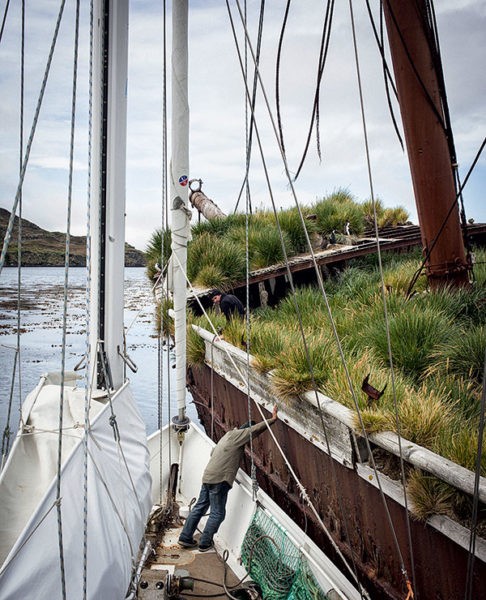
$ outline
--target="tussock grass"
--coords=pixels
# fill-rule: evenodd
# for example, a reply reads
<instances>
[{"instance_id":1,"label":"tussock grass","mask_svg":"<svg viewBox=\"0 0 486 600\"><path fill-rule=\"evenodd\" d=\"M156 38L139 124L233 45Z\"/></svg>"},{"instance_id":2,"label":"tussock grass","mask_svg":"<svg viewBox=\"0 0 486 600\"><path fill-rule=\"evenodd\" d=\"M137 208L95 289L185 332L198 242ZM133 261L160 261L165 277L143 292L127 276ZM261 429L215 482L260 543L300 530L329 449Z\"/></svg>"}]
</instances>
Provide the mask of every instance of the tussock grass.
<instances>
[{"instance_id":1,"label":"tussock grass","mask_svg":"<svg viewBox=\"0 0 486 600\"><path fill-rule=\"evenodd\" d=\"M358 235L362 233L365 227L364 216L362 205L358 204L348 190L340 189L316 202L312 207L312 211L316 214L318 230L328 235L334 230L344 235L345 222L349 221L350 225L350 232L354 235Z\"/></svg>"},{"instance_id":2,"label":"tussock grass","mask_svg":"<svg viewBox=\"0 0 486 600\"><path fill-rule=\"evenodd\" d=\"M387 226L393 226L402 225L406 223L409 219L409 214L404 207L400 206L393 208L386 208L378 218L378 227L383 228Z\"/></svg>"},{"instance_id":3,"label":"tussock grass","mask_svg":"<svg viewBox=\"0 0 486 600\"><path fill-rule=\"evenodd\" d=\"M188 326L187 332L186 355L187 365L190 367L199 367L203 365L205 358L205 341L195 332L191 326Z\"/></svg>"},{"instance_id":4,"label":"tussock grass","mask_svg":"<svg viewBox=\"0 0 486 600\"><path fill-rule=\"evenodd\" d=\"M157 273L155 266L158 263L164 269L171 254L171 233L170 229L158 229L152 234L145 250L147 263L146 271L148 278L152 281ZM163 258L162 255L162 243L163 245Z\"/></svg>"},{"instance_id":5,"label":"tussock grass","mask_svg":"<svg viewBox=\"0 0 486 600\"><path fill-rule=\"evenodd\" d=\"M272 227L268 226L253 233L251 237L249 247L251 250L251 268L256 269L263 268L270 265L279 263L284 260L284 252L282 248L282 241L283 240L287 255L294 254L291 248L291 243L289 238L285 231L282 232L282 239L281 238L278 230Z\"/></svg>"},{"instance_id":6,"label":"tussock grass","mask_svg":"<svg viewBox=\"0 0 486 600\"><path fill-rule=\"evenodd\" d=\"M169 310L173 308L173 303L172 299L165 298L156 305L155 315L156 331L160 334L161 330L165 336L174 336L174 324L173 320L169 315Z\"/></svg>"},{"instance_id":7,"label":"tussock grass","mask_svg":"<svg viewBox=\"0 0 486 600\"><path fill-rule=\"evenodd\" d=\"M457 420L452 427L447 430L442 430L434 442L434 447L435 451L452 461L465 467L472 471L476 471L479 435L479 428L473 424L473 421L469 421L470 427L464 427L464 422ZM480 464L480 473L483 477L486 476L486 455L483 451ZM483 434L483 448L486 447L486 431Z\"/></svg>"},{"instance_id":8,"label":"tussock grass","mask_svg":"<svg viewBox=\"0 0 486 600\"><path fill-rule=\"evenodd\" d=\"M412 513L418 520L424 520L435 514L451 515L453 508L455 489L444 482L433 476L428 475L418 470L414 470L410 475L408 481L408 493L412 502Z\"/></svg>"},{"instance_id":9,"label":"tussock grass","mask_svg":"<svg viewBox=\"0 0 486 600\"><path fill-rule=\"evenodd\" d=\"M474 420L478 418L480 413L481 385L471 379L458 376L452 373L447 373L439 372L435 374L427 376L424 380L425 385L436 390L438 395L442 398L443 402L447 402L453 404L456 413L461 422L465 424L469 420Z\"/></svg>"},{"instance_id":10,"label":"tussock grass","mask_svg":"<svg viewBox=\"0 0 486 600\"><path fill-rule=\"evenodd\" d=\"M197 237L188 247L188 261L187 272L189 280L196 284L203 285L218 285L223 288L227 288L236 281L244 279L246 271L246 262L245 255L237 244L228 239L205 232ZM216 272L215 266L221 275L221 280L218 282L213 279ZM201 278L209 275L209 283ZM207 269L210 264L213 268Z\"/></svg>"},{"instance_id":11,"label":"tussock grass","mask_svg":"<svg viewBox=\"0 0 486 600\"><path fill-rule=\"evenodd\" d=\"M278 218L281 229L289 239L291 251L294 254L301 253L309 251L305 231L307 231L309 238L318 231L317 223L306 218L311 210L302 211L305 225L305 230L296 207L286 211L282 211L278 214Z\"/></svg>"},{"instance_id":12,"label":"tussock grass","mask_svg":"<svg viewBox=\"0 0 486 600\"><path fill-rule=\"evenodd\" d=\"M437 347L445 343L450 338L452 323L445 315L426 309L421 311L414 305L410 303L402 306L402 311L389 315L389 329L394 365L407 376L418 382L427 368L433 361L432 354ZM387 335L384 319L382 318L369 324L366 330L366 336L370 347L379 363L384 366L389 363L389 355Z\"/></svg>"},{"instance_id":13,"label":"tussock grass","mask_svg":"<svg viewBox=\"0 0 486 600\"><path fill-rule=\"evenodd\" d=\"M259 321L252 329L251 340L251 353L253 357L252 365L261 373L267 373L277 367L286 349L286 337L284 331L279 323L269 322L263 322Z\"/></svg>"},{"instance_id":14,"label":"tussock grass","mask_svg":"<svg viewBox=\"0 0 486 600\"><path fill-rule=\"evenodd\" d=\"M385 211L385 208L382 200L378 198L375 198L374 205L372 200L370 199L364 201L361 206L362 206L363 216L367 227L374 227L375 217L375 211L378 223L379 223Z\"/></svg>"},{"instance_id":15,"label":"tussock grass","mask_svg":"<svg viewBox=\"0 0 486 600\"><path fill-rule=\"evenodd\" d=\"M453 405L443 402L442 398L435 391L423 386L417 390L410 390L410 394L401 401L398 407L398 412L401 434L405 439L426 447L431 448L439 434L444 431L450 430L454 422L454 414ZM391 429L396 431L395 422L390 414L390 421Z\"/></svg>"},{"instance_id":16,"label":"tussock grass","mask_svg":"<svg viewBox=\"0 0 486 600\"><path fill-rule=\"evenodd\" d=\"M452 374L464 377L472 380L480 384L482 383L484 368L484 364L486 353L486 325L481 325L464 330L460 328L455 336L450 336L447 343L440 344L432 354L433 362L430 366L427 372L431 374Z\"/></svg>"},{"instance_id":17,"label":"tussock grass","mask_svg":"<svg viewBox=\"0 0 486 600\"><path fill-rule=\"evenodd\" d=\"M246 230L248 226L248 249L251 269L261 268L283 261L284 253L276 222L278 217L286 253L290 257L296 254L309 251L307 240L307 236L312 240L319 236L327 236L335 229L339 242L351 240L343 235L346 222L350 222L351 238L362 233L367 223L366 210L365 205L358 204L348 190L340 189L312 205L300 208L303 218L304 224L296 207L279 211L277 215L270 211L263 211L247 216L241 213L233 214L226 217L202 222L192 227L192 241L188 246L188 276L193 284L211 287L219 287L227 289L244 278L245 272L246 240ZM155 264L161 262L161 249L163 243L165 263L171 254L170 246L171 236L170 230L156 230L147 247L147 275L151 280L156 273Z\"/></svg>"},{"instance_id":18,"label":"tussock grass","mask_svg":"<svg viewBox=\"0 0 486 600\"><path fill-rule=\"evenodd\" d=\"M288 336L289 343L286 353L280 356L276 367L271 374L271 385L276 396L285 401L314 389L314 384L319 390L324 387L329 375L331 366L335 359L335 352L328 338L324 336L314 335L307 336L307 353L299 333L294 332ZM312 375L309 367L309 360L312 367Z\"/></svg>"}]
</instances>

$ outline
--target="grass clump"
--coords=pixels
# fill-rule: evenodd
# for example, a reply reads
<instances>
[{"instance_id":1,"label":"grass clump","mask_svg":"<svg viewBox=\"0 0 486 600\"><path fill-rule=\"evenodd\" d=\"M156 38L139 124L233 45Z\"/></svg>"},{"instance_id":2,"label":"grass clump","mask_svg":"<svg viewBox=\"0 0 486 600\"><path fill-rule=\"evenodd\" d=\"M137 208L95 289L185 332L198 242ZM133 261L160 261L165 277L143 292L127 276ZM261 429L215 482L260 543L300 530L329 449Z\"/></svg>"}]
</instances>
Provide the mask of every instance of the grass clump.
<instances>
[{"instance_id":1,"label":"grass clump","mask_svg":"<svg viewBox=\"0 0 486 600\"><path fill-rule=\"evenodd\" d=\"M447 344L443 343L432 353L433 361L427 372L432 374L452 374L475 381L479 384L483 382L484 364L486 353L486 325L480 325L466 329L457 329L457 335L449 337Z\"/></svg>"},{"instance_id":2,"label":"grass clump","mask_svg":"<svg viewBox=\"0 0 486 600\"><path fill-rule=\"evenodd\" d=\"M412 502L412 513L418 520L424 520L435 514L451 515L453 511L453 503L455 490L449 485L434 476L428 475L419 470L413 470L410 475L408 481L407 491Z\"/></svg>"},{"instance_id":3,"label":"grass clump","mask_svg":"<svg viewBox=\"0 0 486 600\"><path fill-rule=\"evenodd\" d=\"M163 298L156 306L155 316L156 330L159 335L161 332L166 336L174 336L174 323L173 319L169 315L169 310L173 308L173 303L172 299L167 298Z\"/></svg>"},{"instance_id":4,"label":"grass clump","mask_svg":"<svg viewBox=\"0 0 486 600\"><path fill-rule=\"evenodd\" d=\"M307 349L304 345L299 333L295 332L288 336L287 352L279 358L276 368L272 371L271 378L272 389L278 398L287 401L308 391L313 390L315 385L318 390L324 387L329 375L332 364L335 359L333 348L328 338L324 336L312 335L306 337ZM309 368L309 361L312 366L312 374Z\"/></svg>"},{"instance_id":5,"label":"grass clump","mask_svg":"<svg viewBox=\"0 0 486 600\"><path fill-rule=\"evenodd\" d=\"M245 257L238 245L224 237L217 236L206 232L196 238L189 244L188 253L187 274L190 281L197 285L206 286L218 285L224 288L231 286L231 284L244 278L246 270L246 264ZM215 274L220 276L220 281L216 280Z\"/></svg>"},{"instance_id":6,"label":"grass clump","mask_svg":"<svg viewBox=\"0 0 486 600\"><path fill-rule=\"evenodd\" d=\"M449 339L452 325L451 321L442 314L427 309L420 311L412 304L402 305L402 310L389 316L389 332L391 343L393 363L405 375L418 382L427 368L433 361L432 355L436 347L445 343ZM389 364L389 354L387 332L383 317L368 326L365 333L370 347L374 355L381 365L385 366Z\"/></svg>"},{"instance_id":7,"label":"grass clump","mask_svg":"<svg viewBox=\"0 0 486 600\"><path fill-rule=\"evenodd\" d=\"M267 373L276 368L287 347L285 333L280 324L273 322L258 322L257 326L252 328L250 351L252 355L252 366L261 373Z\"/></svg>"},{"instance_id":8,"label":"grass clump","mask_svg":"<svg viewBox=\"0 0 486 600\"><path fill-rule=\"evenodd\" d=\"M157 276L158 272L154 265L158 264L162 269L164 269L171 254L171 233L170 229L157 229L151 236L145 251L147 263L146 270L148 278L152 281Z\"/></svg>"},{"instance_id":9,"label":"grass clump","mask_svg":"<svg viewBox=\"0 0 486 600\"><path fill-rule=\"evenodd\" d=\"M448 403L444 403L442 399L435 391L423 386L417 390L410 390L408 395L399 403L398 414L401 434L405 439L423 446L431 448L439 434L450 429L454 421L454 413L453 406ZM395 417L390 412L390 429L396 432Z\"/></svg>"},{"instance_id":10,"label":"grass clump","mask_svg":"<svg viewBox=\"0 0 486 600\"><path fill-rule=\"evenodd\" d=\"M334 230L340 233L345 233L345 223L349 222L351 235L360 235L364 230L365 224L362 206L356 202L350 192L344 189L340 189L313 204L312 211L316 214L318 231L328 235Z\"/></svg>"}]
</instances>

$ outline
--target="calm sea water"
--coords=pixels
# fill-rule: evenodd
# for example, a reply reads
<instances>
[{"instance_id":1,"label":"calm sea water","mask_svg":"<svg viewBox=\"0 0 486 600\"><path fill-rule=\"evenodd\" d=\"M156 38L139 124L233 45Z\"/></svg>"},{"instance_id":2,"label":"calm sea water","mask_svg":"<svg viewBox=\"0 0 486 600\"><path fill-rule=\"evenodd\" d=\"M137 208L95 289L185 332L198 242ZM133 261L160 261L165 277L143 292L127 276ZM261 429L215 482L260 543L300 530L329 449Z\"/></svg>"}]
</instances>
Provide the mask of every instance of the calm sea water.
<instances>
[{"instance_id":1,"label":"calm sea water","mask_svg":"<svg viewBox=\"0 0 486 600\"><path fill-rule=\"evenodd\" d=\"M22 268L20 327L20 361L17 361L16 376L12 385L12 378L15 362L17 338L17 283L18 273L16 268L5 268L0 276L0 432L4 430L7 418L7 408L11 393L13 397L12 429L16 431L20 402L37 384L42 373L61 370L64 268ZM132 390L147 427L147 434L157 430L158 412L158 342L154 326L154 305L150 283L147 279L143 268L126 268L125 273L125 328L129 327L127 334L127 352L138 368L137 374L129 372ZM85 327L85 291L86 273L84 268L71 268L69 274L68 311L66 349L66 370L72 370L84 355L86 342ZM171 399L170 415L177 414L173 380L175 372L171 367L175 358L164 349L161 359L163 364L162 385L163 408L162 421L167 423L169 412L169 388ZM189 395L187 412L189 416L197 421L196 413Z\"/></svg>"}]
</instances>

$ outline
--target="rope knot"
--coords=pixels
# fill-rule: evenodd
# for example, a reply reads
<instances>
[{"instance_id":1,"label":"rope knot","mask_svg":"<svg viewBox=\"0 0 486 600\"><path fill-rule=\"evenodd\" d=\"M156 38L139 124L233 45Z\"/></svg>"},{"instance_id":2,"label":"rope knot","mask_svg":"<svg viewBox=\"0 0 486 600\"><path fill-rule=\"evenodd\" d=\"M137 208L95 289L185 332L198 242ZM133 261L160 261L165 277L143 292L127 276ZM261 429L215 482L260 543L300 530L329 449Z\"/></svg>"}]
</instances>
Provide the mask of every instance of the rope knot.
<instances>
[{"instance_id":1,"label":"rope knot","mask_svg":"<svg viewBox=\"0 0 486 600\"><path fill-rule=\"evenodd\" d=\"M109 423L113 429L114 433L114 437L116 441L120 440L119 430L116 418L116 415L112 414L109 419Z\"/></svg>"}]
</instances>

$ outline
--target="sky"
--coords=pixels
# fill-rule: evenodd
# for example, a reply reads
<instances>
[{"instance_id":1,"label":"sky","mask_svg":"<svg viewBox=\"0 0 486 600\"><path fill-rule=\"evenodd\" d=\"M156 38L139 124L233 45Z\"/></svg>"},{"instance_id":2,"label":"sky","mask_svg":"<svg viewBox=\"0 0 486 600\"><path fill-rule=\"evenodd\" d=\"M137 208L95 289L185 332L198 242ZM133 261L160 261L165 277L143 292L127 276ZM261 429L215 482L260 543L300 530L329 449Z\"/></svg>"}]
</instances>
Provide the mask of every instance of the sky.
<instances>
[{"instance_id":1,"label":"sky","mask_svg":"<svg viewBox=\"0 0 486 600\"><path fill-rule=\"evenodd\" d=\"M190 178L203 179L203 190L225 213L233 213L245 170L245 92L225 2L212 0L189 0L189 27ZM136 0L130 6L127 127L126 240L143 251L154 230L162 224L163 49L162 44L162 1ZM320 96L320 125L321 161L318 157L314 133L304 168L294 185L298 201L304 205L345 187L359 202L371 197L359 100L348 0L336 0L328 60L323 77ZM22 216L48 230L66 231L74 19L74 1L67 0L23 187ZM435 4L449 105L461 177L465 176L486 134L486 0L441 0ZM374 195L387 206L404 206L416 223L417 219L407 159L394 132L386 100L380 58L365 9L365 2L353 2ZM318 0L301 0L291 5L283 46L280 73L280 102L287 157L291 174L295 172L305 145L314 96L320 39L326 3ZM0 207L11 210L17 189L19 166L20 78L19 3L11 3L0 48ZM25 60L24 152L39 94L60 0L27 1ZM86 233L89 40L89 2L82 2L71 231L79 236ZM256 117L276 206L285 208L295 205L262 94L259 90ZM266 3L262 45L261 73L271 110L275 117L275 59L285 5L284 0ZM466 217L486 223L486 155L482 156L464 191ZM261 159L255 144L250 175L252 206L258 209L271 207ZM247 0L249 35L255 45L260 2ZM241 45L242 31L235 0L230 1ZM171 43L169 38L166 59L170 63ZM170 86L170 64L166 77ZM370 1L376 10L377 0ZM5 0L0 5L3 14Z\"/></svg>"}]
</instances>

